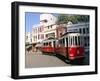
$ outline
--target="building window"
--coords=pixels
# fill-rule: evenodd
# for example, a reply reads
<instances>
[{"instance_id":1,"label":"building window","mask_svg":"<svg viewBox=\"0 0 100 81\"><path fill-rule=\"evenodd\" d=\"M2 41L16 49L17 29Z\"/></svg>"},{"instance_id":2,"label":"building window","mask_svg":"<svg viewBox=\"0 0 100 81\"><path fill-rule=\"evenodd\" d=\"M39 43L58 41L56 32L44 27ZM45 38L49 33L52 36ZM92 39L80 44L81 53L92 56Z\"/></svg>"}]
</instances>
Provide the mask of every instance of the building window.
<instances>
[{"instance_id":1,"label":"building window","mask_svg":"<svg viewBox=\"0 0 100 81\"><path fill-rule=\"evenodd\" d=\"M83 34L85 34L85 28L83 28Z\"/></svg>"},{"instance_id":2,"label":"building window","mask_svg":"<svg viewBox=\"0 0 100 81\"><path fill-rule=\"evenodd\" d=\"M48 28L49 30L49 26L47 26Z\"/></svg>"},{"instance_id":3,"label":"building window","mask_svg":"<svg viewBox=\"0 0 100 81\"><path fill-rule=\"evenodd\" d=\"M28 36L26 36L26 39L28 39Z\"/></svg>"},{"instance_id":4,"label":"building window","mask_svg":"<svg viewBox=\"0 0 100 81\"><path fill-rule=\"evenodd\" d=\"M37 36L35 36L35 40L37 41Z\"/></svg>"},{"instance_id":5,"label":"building window","mask_svg":"<svg viewBox=\"0 0 100 81\"><path fill-rule=\"evenodd\" d=\"M87 46L87 39L88 38L84 37L84 46Z\"/></svg>"},{"instance_id":6,"label":"building window","mask_svg":"<svg viewBox=\"0 0 100 81\"><path fill-rule=\"evenodd\" d=\"M52 29L52 24L51 27Z\"/></svg>"},{"instance_id":7,"label":"building window","mask_svg":"<svg viewBox=\"0 0 100 81\"><path fill-rule=\"evenodd\" d=\"M32 38L31 41L29 42L32 42Z\"/></svg>"},{"instance_id":8,"label":"building window","mask_svg":"<svg viewBox=\"0 0 100 81\"><path fill-rule=\"evenodd\" d=\"M46 38L48 38L48 34L46 34Z\"/></svg>"},{"instance_id":9,"label":"building window","mask_svg":"<svg viewBox=\"0 0 100 81\"><path fill-rule=\"evenodd\" d=\"M80 33L82 33L81 27L79 30Z\"/></svg>"},{"instance_id":10,"label":"building window","mask_svg":"<svg viewBox=\"0 0 100 81\"><path fill-rule=\"evenodd\" d=\"M44 39L44 34L42 34L41 37L41 39Z\"/></svg>"},{"instance_id":11,"label":"building window","mask_svg":"<svg viewBox=\"0 0 100 81\"><path fill-rule=\"evenodd\" d=\"M40 28L38 28L38 32L40 32Z\"/></svg>"},{"instance_id":12,"label":"building window","mask_svg":"<svg viewBox=\"0 0 100 81\"><path fill-rule=\"evenodd\" d=\"M60 36L62 36L62 33L60 33Z\"/></svg>"},{"instance_id":13,"label":"building window","mask_svg":"<svg viewBox=\"0 0 100 81\"><path fill-rule=\"evenodd\" d=\"M41 26L41 32L45 29L43 28L45 27Z\"/></svg>"},{"instance_id":14,"label":"building window","mask_svg":"<svg viewBox=\"0 0 100 81\"><path fill-rule=\"evenodd\" d=\"M76 32L79 30L75 29L73 30Z\"/></svg>"},{"instance_id":15,"label":"building window","mask_svg":"<svg viewBox=\"0 0 100 81\"><path fill-rule=\"evenodd\" d=\"M52 24L51 26L47 26L49 30L51 27L52 29Z\"/></svg>"},{"instance_id":16,"label":"building window","mask_svg":"<svg viewBox=\"0 0 100 81\"><path fill-rule=\"evenodd\" d=\"M48 22L45 18L44 22L47 23Z\"/></svg>"},{"instance_id":17,"label":"building window","mask_svg":"<svg viewBox=\"0 0 100 81\"><path fill-rule=\"evenodd\" d=\"M38 35L38 39L40 39L40 35Z\"/></svg>"},{"instance_id":18,"label":"building window","mask_svg":"<svg viewBox=\"0 0 100 81\"><path fill-rule=\"evenodd\" d=\"M89 28L86 28L87 32L88 35L89 32Z\"/></svg>"},{"instance_id":19,"label":"building window","mask_svg":"<svg viewBox=\"0 0 100 81\"><path fill-rule=\"evenodd\" d=\"M89 47L89 35L87 38L87 44Z\"/></svg>"},{"instance_id":20,"label":"building window","mask_svg":"<svg viewBox=\"0 0 100 81\"><path fill-rule=\"evenodd\" d=\"M35 36L33 37L34 39L35 42Z\"/></svg>"}]
</instances>

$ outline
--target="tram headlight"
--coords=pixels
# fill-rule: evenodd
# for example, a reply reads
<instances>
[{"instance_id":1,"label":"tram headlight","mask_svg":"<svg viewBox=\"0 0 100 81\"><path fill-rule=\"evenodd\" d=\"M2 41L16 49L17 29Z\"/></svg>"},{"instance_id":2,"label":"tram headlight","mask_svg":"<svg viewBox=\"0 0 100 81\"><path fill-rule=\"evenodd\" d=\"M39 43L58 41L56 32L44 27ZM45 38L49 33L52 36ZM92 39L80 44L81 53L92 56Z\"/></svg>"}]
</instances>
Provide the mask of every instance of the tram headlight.
<instances>
[{"instance_id":1,"label":"tram headlight","mask_svg":"<svg viewBox=\"0 0 100 81\"><path fill-rule=\"evenodd\" d=\"M70 48L69 50L71 51L73 49Z\"/></svg>"},{"instance_id":2,"label":"tram headlight","mask_svg":"<svg viewBox=\"0 0 100 81\"><path fill-rule=\"evenodd\" d=\"M73 57L74 55L75 54L70 54L70 57Z\"/></svg>"}]
</instances>

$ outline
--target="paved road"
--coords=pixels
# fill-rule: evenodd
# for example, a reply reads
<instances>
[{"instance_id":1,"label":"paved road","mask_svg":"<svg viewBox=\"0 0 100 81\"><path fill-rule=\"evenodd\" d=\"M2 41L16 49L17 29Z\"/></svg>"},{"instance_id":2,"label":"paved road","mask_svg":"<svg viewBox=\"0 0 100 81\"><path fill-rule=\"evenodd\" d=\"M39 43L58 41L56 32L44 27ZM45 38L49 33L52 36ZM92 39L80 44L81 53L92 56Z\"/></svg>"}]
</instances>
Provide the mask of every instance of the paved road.
<instances>
[{"instance_id":1,"label":"paved road","mask_svg":"<svg viewBox=\"0 0 100 81\"><path fill-rule=\"evenodd\" d=\"M58 58L54 56L46 55L44 55L40 52L35 52L33 53L27 53L26 56L25 67L27 68L31 68L44 67L53 67L66 66L70 66L70 64L67 64Z\"/></svg>"}]
</instances>

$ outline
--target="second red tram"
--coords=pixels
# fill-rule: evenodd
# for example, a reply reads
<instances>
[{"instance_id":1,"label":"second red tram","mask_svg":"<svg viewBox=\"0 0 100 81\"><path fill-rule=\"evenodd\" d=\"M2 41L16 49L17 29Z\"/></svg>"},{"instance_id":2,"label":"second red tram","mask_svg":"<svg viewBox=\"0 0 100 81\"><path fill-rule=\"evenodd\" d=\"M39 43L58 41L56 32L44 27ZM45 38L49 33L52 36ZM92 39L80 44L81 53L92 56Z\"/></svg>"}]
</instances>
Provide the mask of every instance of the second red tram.
<instances>
[{"instance_id":1,"label":"second red tram","mask_svg":"<svg viewBox=\"0 0 100 81\"><path fill-rule=\"evenodd\" d=\"M63 35L62 36L60 39L49 39L43 42L44 47L43 45L42 50L42 52L47 53L49 53L61 55L65 57L68 61L73 61L77 59L78 60L82 61L84 58L84 48L83 44L84 46L83 42L83 38L82 34L75 32L69 32L71 33L67 33Z\"/></svg>"},{"instance_id":2,"label":"second red tram","mask_svg":"<svg viewBox=\"0 0 100 81\"><path fill-rule=\"evenodd\" d=\"M43 43L43 45L41 49L43 53L51 54L55 54L55 52L56 40L54 38L50 38L46 40L45 40L41 43Z\"/></svg>"}]
</instances>

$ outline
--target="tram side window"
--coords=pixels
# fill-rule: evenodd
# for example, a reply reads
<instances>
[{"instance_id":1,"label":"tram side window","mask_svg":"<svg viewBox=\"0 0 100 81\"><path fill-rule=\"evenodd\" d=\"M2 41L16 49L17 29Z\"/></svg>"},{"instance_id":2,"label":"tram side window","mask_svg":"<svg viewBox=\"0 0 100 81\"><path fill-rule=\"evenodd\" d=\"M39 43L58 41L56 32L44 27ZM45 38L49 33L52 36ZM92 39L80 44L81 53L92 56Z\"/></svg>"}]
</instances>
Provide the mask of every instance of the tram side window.
<instances>
[{"instance_id":1,"label":"tram side window","mask_svg":"<svg viewBox=\"0 0 100 81\"><path fill-rule=\"evenodd\" d=\"M70 46L70 37L68 37L68 46Z\"/></svg>"},{"instance_id":2,"label":"tram side window","mask_svg":"<svg viewBox=\"0 0 100 81\"><path fill-rule=\"evenodd\" d=\"M72 44L72 36L71 38L71 46Z\"/></svg>"},{"instance_id":3,"label":"tram side window","mask_svg":"<svg viewBox=\"0 0 100 81\"><path fill-rule=\"evenodd\" d=\"M61 45L61 39L58 41L59 45L60 47Z\"/></svg>"},{"instance_id":4,"label":"tram side window","mask_svg":"<svg viewBox=\"0 0 100 81\"><path fill-rule=\"evenodd\" d=\"M84 37L84 46L87 46L87 39L88 38Z\"/></svg>"},{"instance_id":5,"label":"tram side window","mask_svg":"<svg viewBox=\"0 0 100 81\"><path fill-rule=\"evenodd\" d=\"M82 47L82 36L80 36L80 44Z\"/></svg>"},{"instance_id":6,"label":"tram side window","mask_svg":"<svg viewBox=\"0 0 100 81\"><path fill-rule=\"evenodd\" d=\"M59 40L59 44L63 43L61 42L63 41Z\"/></svg>"},{"instance_id":7,"label":"tram side window","mask_svg":"<svg viewBox=\"0 0 100 81\"><path fill-rule=\"evenodd\" d=\"M77 37L75 35L75 45L77 45Z\"/></svg>"},{"instance_id":8,"label":"tram side window","mask_svg":"<svg viewBox=\"0 0 100 81\"><path fill-rule=\"evenodd\" d=\"M80 36L78 36L78 45L80 45Z\"/></svg>"},{"instance_id":9,"label":"tram side window","mask_svg":"<svg viewBox=\"0 0 100 81\"><path fill-rule=\"evenodd\" d=\"M75 45L74 40L75 42L74 35L73 37L73 45Z\"/></svg>"},{"instance_id":10,"label":"tram side window","mask_svg":"<svg viewBox=\"0 0 100 81\"><path fill-rule=\"evenodd\" d=\"M68 38L66 38L66 46L68 46Z\"/></svg>"},{"instance_id":11,"label":"tram side window","mask_svg":"<svg viewBox=\"0 0 100 81\"><path fill-rule=\"evenodd\" d=\"M48 46L48 43L44 44L47 46Z\"/></svg>"},{"instance_id":12,"label":"tram side window","mask_svg":"<svg viewBox=\"0 0 100 81\"><path fill-rule=\"evenodd\" d=\"M51 43L52 42L49 42L49 46L52 46Z\"/></svg>"},{"instance_id":13,"label":"tram side window","mask_svg":"<svg viewBox=\"0 0 100 81\"><path fill-rule=\"evenodd\" d=\"M88 41L88 47L89 45L89 36L87 37Z\"/></svg>"},{"instance_id":14,"label":"tram side window","mask_svg":"<svg viewBox=\"0 0 100 81\"><path fill-rule=\"evenodd\" d=\"M45 47L45 42L44 45Z\"/></svg>"}]
</instances>

